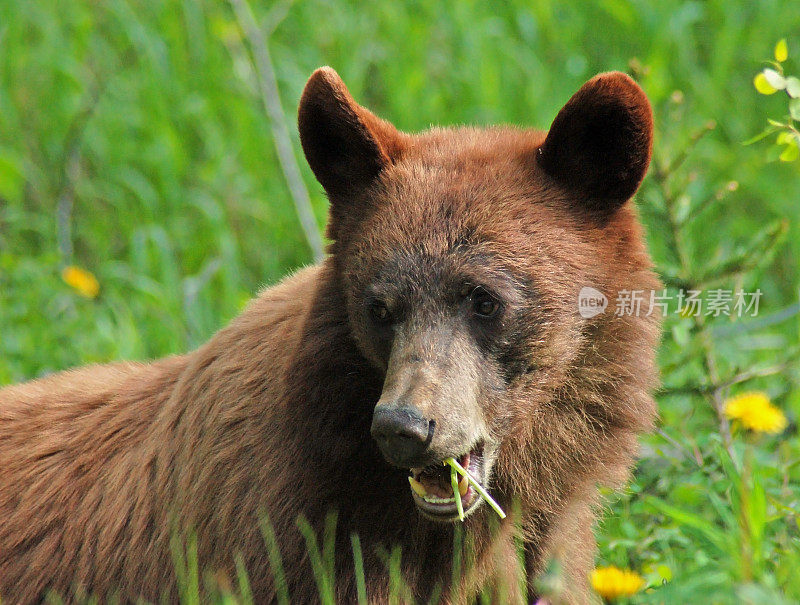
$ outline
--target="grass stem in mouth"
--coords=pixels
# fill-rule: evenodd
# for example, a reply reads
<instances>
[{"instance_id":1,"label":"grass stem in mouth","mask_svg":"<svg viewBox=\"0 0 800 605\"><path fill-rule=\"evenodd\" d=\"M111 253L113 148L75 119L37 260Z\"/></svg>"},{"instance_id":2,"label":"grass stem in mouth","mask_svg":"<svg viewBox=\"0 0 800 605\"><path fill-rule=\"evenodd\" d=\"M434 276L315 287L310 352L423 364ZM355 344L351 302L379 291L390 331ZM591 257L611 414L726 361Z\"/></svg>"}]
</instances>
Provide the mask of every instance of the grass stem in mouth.
<instances>
[{"instance_id":1,"label":"grass stem in mouth","mask_svg":"<svg viewBox=\"0 0 800 605\"><path fill-rule=\"evenodd\" d=\"M458 474L455 467L451 465L451 483L454 493L454 497L456 502L459 518L462 522L464 519L464 514L463 505L459 488L459 483Z\"/></svg>"},{"instance_id":2,"label":"grass stem in mouth","mask_svg":"<svg viewBox=\"0 0 800 605\"><path fill-rule=\"evenodd\" d=\"M479 483L473 478L469 472L460 465L453 457L445 459L444 462L448 464L456 471L465 477L481 496L494 510L501 518L505 518L507 516L502 509L497 503ZM457 503L460 504L460 493L456 498ZM457 483L455 483L456 489L457 492Z\"/></svg>"}]
</instances>

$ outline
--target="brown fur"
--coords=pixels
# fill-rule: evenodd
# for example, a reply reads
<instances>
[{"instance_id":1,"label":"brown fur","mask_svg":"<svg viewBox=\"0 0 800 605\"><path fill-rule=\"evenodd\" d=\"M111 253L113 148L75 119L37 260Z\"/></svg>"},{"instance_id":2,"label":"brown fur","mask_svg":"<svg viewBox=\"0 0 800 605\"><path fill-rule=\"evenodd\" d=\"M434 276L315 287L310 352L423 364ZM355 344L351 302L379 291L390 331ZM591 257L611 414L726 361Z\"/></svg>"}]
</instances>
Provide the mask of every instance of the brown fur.
<instances>
[{"instance_id":1,"label":"brown fur","mask_svg":"<svg viewBox=\"0 0 800 605\"><path fill-rule=\"evenodd\" d=\"M340 602L353 602L356 594L349 534L361 536L370 601L385 602L389 575L377 549L401 546L404 578L416 598L425 599L438 584L449 590L454 527L422 519L412 502L403 470L386 463L369 435L372 412L384 386L390 354L371 339L358 296L386 260L407 252L412 273L430 259L447 264L445 272L465 270L474 255L486 255L486 268L513 274L526 300L512 300L520 347L508 366L477 356L480 370L493 379L491 396L482 374L476 375L480 416L498 445L490 490L508 511L520 505L492 538L493 512L483 505L463 523L477 566L460 587L466 595L481 583L508 584L516 522L522 527L529 577L535 577L549 556L563 561L567 602L588 602L587 574L593 560L592 511L598 483L618 485L626 476L636 452L636 434L650 428L656 410L649 394L655 380L653 351L658 337L658 317L613 316L616 292L658 288L633 208L623 202L637 189L649 161L652 124L646 98L626 76L610 73L590 81L562 112L550 134L513 129L435 129L416 136L404 135L356 104L332 69L321 69L313 75L301 101L300 132L308 160L331 199L331 257L262 292L239 317L195 352L147 364L113 364L70 371L0 391L0 597L10 603L33 603L50 589L68 597L81 591L124 600L176 598L171 538L195 534L202 567L234 578L234 556L241 554L258 603L273 600L275 588L259 525L260 513L267 512L278 536L293 602L315 602L318 593L295 521L302 514L320 532L328 510L337 510L336 593ZM607 294L612 309L588 321L577 315L577 292L588 284ZM459 389L436 391L450 408L426 410L445 421ZM591 125L621 136L586 141ZM597 111L598 93L609 99L614 111ZM459 359L441 372L457 372ZM612 165L610 177L596 162Z\"/></svg>"}]
</instances>

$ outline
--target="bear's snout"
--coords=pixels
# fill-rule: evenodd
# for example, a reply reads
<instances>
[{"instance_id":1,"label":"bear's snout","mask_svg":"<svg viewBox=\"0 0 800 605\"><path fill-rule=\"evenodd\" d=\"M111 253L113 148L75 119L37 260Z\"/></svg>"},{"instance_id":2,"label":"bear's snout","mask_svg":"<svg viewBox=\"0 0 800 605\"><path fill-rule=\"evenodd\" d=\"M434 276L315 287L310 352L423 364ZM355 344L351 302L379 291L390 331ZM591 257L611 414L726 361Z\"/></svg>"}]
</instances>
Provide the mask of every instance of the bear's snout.
<instances>
[{"instance_id":1,"label":"bear's snout","mask_svg":"<svg viewBox=\"0 0 800 605\"><path fill-rule=\"evenodd\" d=\"M398 466L409 468L422 457L432 441L436 421L426 419L420 410L414 406L404 405L378 405L374 411L371 432L381 451L389 462Z\"/></svg>"}]
</instances>

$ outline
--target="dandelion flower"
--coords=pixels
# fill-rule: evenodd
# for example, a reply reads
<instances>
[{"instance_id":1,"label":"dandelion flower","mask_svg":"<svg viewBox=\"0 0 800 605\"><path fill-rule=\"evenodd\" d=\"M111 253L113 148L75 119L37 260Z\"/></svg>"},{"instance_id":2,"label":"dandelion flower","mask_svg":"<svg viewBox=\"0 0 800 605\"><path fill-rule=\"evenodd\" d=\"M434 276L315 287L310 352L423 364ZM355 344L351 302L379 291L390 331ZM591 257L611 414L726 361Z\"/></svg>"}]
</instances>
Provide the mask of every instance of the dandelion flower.
<instances>
[{"instance_id":1,"label":"dandelion flower","mask_svg":"<svg viewBox=\"0 0 800 605\"><path fill-rule=\"evenodd\" d=\"M787 426L787 420L782 411L771 403L768 396L762 392L747 392L728 399L725 403L725 413L731 420L738 420L747 428L757 432L779 433Z\"/></svg>"},{"instance_id":2,"label":"dandelion flower","mask_svg":"<svg viewBox=\"0 0 800 605\"><path fill-rule=\"evenodd\" d=\"M79 294L87 298L93 298L97 297L100 288L97 278L90 272L77 266L68 266L63 269L61 274L63 281L75 290Z\"/></svg>"},{"instance_id":3,"label":"dandelion flower","mask_svg":"<svg viewBox=\"0 0 800 605\"><path fill-rule=\"evenodd\" d=\"M596 568L591 574L591 584L595 591L602 597L607 600L612 600L621 597L633 595L642 589L645 585L645 581L640 575L633 571L620 569L615 566Z\"/></svg>"}]
</instances>

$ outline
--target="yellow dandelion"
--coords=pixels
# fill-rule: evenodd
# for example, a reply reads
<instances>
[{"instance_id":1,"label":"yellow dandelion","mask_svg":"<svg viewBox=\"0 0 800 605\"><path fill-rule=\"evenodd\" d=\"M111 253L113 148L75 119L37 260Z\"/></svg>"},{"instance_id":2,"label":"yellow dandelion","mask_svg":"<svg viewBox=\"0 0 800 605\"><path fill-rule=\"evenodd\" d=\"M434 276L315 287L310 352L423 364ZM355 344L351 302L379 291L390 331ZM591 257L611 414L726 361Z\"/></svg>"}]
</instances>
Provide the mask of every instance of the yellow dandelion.
<instances>
[{"instance_id":1,"label":"yellow dandelion","mask_svg":"<svg viewBox=\"0 0 800 605\"><path fill-rule=\"evenodd\" d=\"M747 428L757 432L780 433L787 426L787 419L781 410L772 404L765 392L747 392L728 399L725 403L725 413L730 419L739 421Z\"/></svg>"},{"instance_id":2,"label":"yellow dandelion","mask_svg":"<svg viewBox=\"0 0 800 605\"><path fill-rule=\"evenodd\" d=\"M645 584L645 580L637 573L627 569L623 570L613 566L596 568L591 574L591 584L595 591L604 599L611 600L621 597L633 595L642 589Z\"/></svg>"},{"instance_id":3,"label":"yellow dandelion","mask_svg":"<svg viewBox=\"0 0 800 605\"><path fill-rule=\"evenodd\" d=\"M67 266L62 270L61 274L63 281L75 290L79 294L87 298L93 298L97 297L100 288L98 280L91 272L76 266Z\"/></svg>"}]
</instances>

